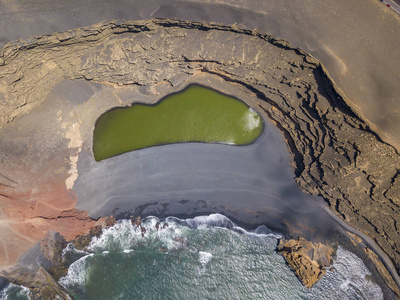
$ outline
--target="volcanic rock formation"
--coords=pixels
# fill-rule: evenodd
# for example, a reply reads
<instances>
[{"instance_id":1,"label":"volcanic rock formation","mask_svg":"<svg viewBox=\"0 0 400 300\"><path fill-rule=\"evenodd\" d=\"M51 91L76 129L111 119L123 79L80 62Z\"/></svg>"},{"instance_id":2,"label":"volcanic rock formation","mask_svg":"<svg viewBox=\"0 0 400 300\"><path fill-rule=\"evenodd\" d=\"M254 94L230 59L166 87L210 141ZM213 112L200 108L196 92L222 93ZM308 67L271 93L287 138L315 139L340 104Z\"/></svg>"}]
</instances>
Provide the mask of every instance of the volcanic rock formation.
<instances>
[{"instance_id":1,"label":"volcanic rock formation","mask_svg":"<svg viewBox=\"0 0 400 300\"><path fill-rule=\"evenodd\" d=\"M298 240L290 240L286 241L280 240L278 246L278 253L284 256L285 259L290 266L294 271L305 287L310 288L319 281L326 272L326 267L329 267L332 263L332 256L334 253L334 249L328 245L324 245L320 243L314 244L300 237Z\"/></svg>"},{"instance_id":2,"label":"volcanic rock formation","mask_svg":"<svg viewBox=\"0 0 400 300\"><path fill-rule=\"evenodd\" d=\"M146 93L156 93L165 94L184 85L189 80L203 76L232 83L246 93L254 96L254 105L271 119L282 132L292 156L296 180L303 191L315 195L321 195L329 204L331 209L347 223L373 238L389 257L400 273L400 217L398 212L400 205L400 158L394 147L384 142L350 109L346 99L335 86L323 66L315 59L301 50L292 48L289 43L258 32L223 25L162 19L121 23L112 22L7 44L0 57L0 122L3 127L0 147L1 159L0 190L2 205L2 228L11 224L16 228L16 220L14 195L25 192L19 201L18 220L30 220L37 217L35 207L40 207L40 201L31 198L22 183L32 182L23 171L14 168L22 158L27 167L46 165L45 159L39 157L37 161L33 162L37 154L31 153L27 142L15 139L16 133L7 135L7 131L14 119L38 107L46 98L55 86L63 80L83 80L116 89L131 86L138 87ZM98 106L85 106L85 118L64 126L70 131L61 138L56 133L50 132L44 145L38 148L45 153L62 153L68 157L67 161L54 159L53 163L64 165L56 174L68 174L67 189L72 188L74 180L78 176L76 163L83 141L90 140L94 122L101 113L116 104L101 102ZM2 262L3 266L16 262L14 258ZM33 237L20 228L18 234ZM44 237L42 233L34 236L33 241ZM74 119L76 115L72 112L66 118ZM66 151L68 138L70 151Z\"/></svg>"}]
</instances>

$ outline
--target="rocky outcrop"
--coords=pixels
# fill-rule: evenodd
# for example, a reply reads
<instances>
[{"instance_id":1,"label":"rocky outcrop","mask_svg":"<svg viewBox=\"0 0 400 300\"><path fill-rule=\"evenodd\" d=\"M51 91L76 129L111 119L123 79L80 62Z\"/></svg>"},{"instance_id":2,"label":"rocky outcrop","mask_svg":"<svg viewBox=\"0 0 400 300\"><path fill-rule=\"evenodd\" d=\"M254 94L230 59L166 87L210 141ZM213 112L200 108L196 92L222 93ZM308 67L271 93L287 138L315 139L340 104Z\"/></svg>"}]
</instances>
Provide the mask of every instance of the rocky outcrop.
<instances>
[{"instance_id":1,"label":"rocky outcrop","mask_svg":"<svg viewBox=\"0 0 400 300\"><path fill-rule=\"evenodd\" d=\"M289 43L258 32L214 24L163 19L129 22L121 24L113 22L35 38L29 41L10 43L4 49L0 58L0 120L3 127L17 117L42 103L52 88L63 79L85 80L115 87L131 85L140 86L149 93L162 84L171 89L181 86L189 79L200 74L224 80L241 87L243 91L256 97L256 106L272 120L282 132L292 155L297 184L306 192L324 197L334 212L349 224L372 237L391 259L400 272L400 195L400 158L394 147L381 140L349 106L349 102L331 80L324 67L311 56L298 49L293 49ZM8 194L4 192L1 197L7 198Z\"/></svg>"},{"instance_id":2,"label":"rocky outcrop","mask_svg":"<svg viewBox=\"0 0 400 300\"><path fill-rule=\"evenodd\" d=\"M86 248L89 244L93 237L98 237L101 235L103 227L99 225L96 226L91 228L89 233L88 234L84 234L77 236L74 240L70 241L74 246L77 249L82 250Z\"/></svg>"},{"instance_id":3,"label":"rocky outcrop","mask_svg":"<svg viewBox=\"0 0 400 300\"><path fill-rule=\"evenodd\" d=\"M89 243L94 236L100 236L104 226L98 225L91 228L89 233L80 235L73 240L70 245L61 234L55 231L49 231L45 238L40 243L40 251L44 258L44 261L39 261L39 265L35 268L34 263L30 266L19 265L14 267L12 271L5 271L4 274L8 280L16 284L30 288L30 295L31 299L43 299L47 300L60 299L72 300L72 296L58 283L59 279L67 274L69 265L72 263L72 260L63 256L64 249L68 246L78 249L84 249ZM111 217L105 221L104 227L109 227L115 224L115 219Z\"/></svg>"},{"instance_id":4,"label":"rocky outcrop","mask_svg":"<svg viewBox=\"0 0 400 300\"><path fill-rule=\"evenodd\" d=\"M40 243L40 260L35 253L33 259L30 263L24 262L26 265L22 264L16 265L11 271L4 271L4 274L9 281L15 284L27 287L30 291L30 299L44 299L48 300L63 299L67 300L72 298L66 290L62 286L57 283L59 279L67 274L68 267L62 256L63 250L67 244L66 240L58 232L50 231Z\"/></svg>"},{"instance_id":5,"label":"rocky outcrop","mask_svg":"<svg viewBox=\"0 0 400 300\"><path fill-rule=\"evenodd\" d=\"M61 286L57 282L52 275L48 272L41 266L37 270L33 271L22 268L17 269L12 272L8 272L6 275L7 279L11 282L18 285L22 285L30 289L30 298L34 300L44 299L45 300L57 300L61 299L64 300L68 300L72 299L68 292Z\"/></svg>"},{"instance_id":6,"label":"rocky outcrop","mask_svg":"<svg viewBox=\"0 0 400 300\"><path fill-rule=\"evenodd\" d=\"M68 270L65 264L62 256L63 250L67 245L67 241L59 233L51 230L41 242L41 249L44 256L49 262L49 267L47 271L57 280L62 277L66 275Z\"/></svg>"},{"instance_id":7,"label":"rocky outcrop","mask_svg":"<svg viewBox=\"0 0 400 300\"><path fill-rule=\"evenodd\" d=\"M319 281L326 272L326 267L329 267L332 263L332 256L334 253L334 249L330 246L319 243L315 244L300 237L298 240L288 240L286 241L280 240L278 246L278 253L282 255L305 287L310 288L317 282Z\"/></svg>"}]
</instances>

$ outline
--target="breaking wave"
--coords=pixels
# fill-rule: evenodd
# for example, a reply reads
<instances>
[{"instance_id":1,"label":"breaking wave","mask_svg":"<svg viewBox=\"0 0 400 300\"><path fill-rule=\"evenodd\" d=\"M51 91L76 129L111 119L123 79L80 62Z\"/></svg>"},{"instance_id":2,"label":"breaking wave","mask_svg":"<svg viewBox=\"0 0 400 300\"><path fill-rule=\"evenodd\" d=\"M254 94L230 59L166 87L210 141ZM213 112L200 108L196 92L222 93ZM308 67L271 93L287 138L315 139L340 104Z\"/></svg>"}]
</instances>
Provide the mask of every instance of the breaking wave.
<instances>
[{"instance_id":1,"label":"breaking wave","mask_svg":"<svg viewBox=\"0 0 400 300\"><path fill-rule=\"evenodd\" d=\"M75 299L125 299L134 296L135 299L304 299L383 299L382 289L370 279L371 273L357 256L339 246L332 268L312 289L304 288L280 255L275 252L277 241L281 236L260 225L255 232L249 232L237 226L229 218L218 214L187 219L171 217L161 220L155 217L146 218L140 224L127 220L120 220L113 226L104 230L101 236L93 238L86 250L81 252L82 256L71 265L67 275L60 279L60 283L70 292ZM76 251L72 246L65 253Z\"/></svg>"},{"instance_id":2,"label":"breaking wave","mask_svg":"<svg viewBox=\"0 0 400 300\"><path fill-rule=\"evenodd\" d=\"M6 287L6 288L0 291L0 299L3 300L29 300L31 299L29 290L27 287L15 285L11 283Z\"/></svg>"}]
</instances>

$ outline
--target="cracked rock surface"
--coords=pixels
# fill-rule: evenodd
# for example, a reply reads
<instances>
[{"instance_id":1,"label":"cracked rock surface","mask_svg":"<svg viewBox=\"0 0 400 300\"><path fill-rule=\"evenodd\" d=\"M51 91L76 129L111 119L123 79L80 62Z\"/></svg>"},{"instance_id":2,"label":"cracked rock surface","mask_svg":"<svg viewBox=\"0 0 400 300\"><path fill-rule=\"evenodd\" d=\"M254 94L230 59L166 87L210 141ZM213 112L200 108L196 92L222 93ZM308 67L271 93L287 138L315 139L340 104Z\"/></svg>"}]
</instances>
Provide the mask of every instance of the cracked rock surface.
<instances>
[{"instance_id":1,"label":"cracked rock surface","mask_svg":"<svg viewBox=\"0 0 400 300\"><path fill-rule=\"evenodd\" d=\"M326 274L326 268L332 264L332 257L334 254L334 250L331 246L320 244L321 243L314 244L300 237L298 240L290 240L286 241L280 240L278 246L278 253L282 255L290 266L293 269L300 280L307 288L311 288L314 284L320 280L322 276Z\"/></svg>"},{"instance_id":2,"label":"cracked rock surface","mask_svg":"<svg viewBox=\"0 0 400 300\"><path fill-rule=\"evenodd\" d=\"M164 95L177 88L184 86L188 80L197 76L210 77L235 85L244 93L254 96L253 106L273 121L283 134L290 152L297 182L303 191L315 195L321 195L329 204L331 209L347 223L373 238L394 263L398 273L400 272L400 196L400 157L394 148L380 139L349 107L332 82L324 67L312 57L298 49L293 49L289 43L258 32L214 24L182 21L167 19L118 23L112 22L36 38L23 42L14 42L6 45L0 58L0 121L4 131L20 116L40 106L58 84L64 80L80 80L116 89L123 89L132 86L149 94L157 92ZM83 147L90 140L95 119L105 110L116 105L102 103L97 109L87 111L88 121L77 120L80 131ZM12 193L7 186L13 184L6 178L17 178L9 165L1 176L0 195L7 201ZM6 165L6 154L13 150L1 142L2 165ZM73 148L80 149L82 143L76 143ZM120 99L122 103L128 103L130 99Z\"/></svg>"}]
</instances>

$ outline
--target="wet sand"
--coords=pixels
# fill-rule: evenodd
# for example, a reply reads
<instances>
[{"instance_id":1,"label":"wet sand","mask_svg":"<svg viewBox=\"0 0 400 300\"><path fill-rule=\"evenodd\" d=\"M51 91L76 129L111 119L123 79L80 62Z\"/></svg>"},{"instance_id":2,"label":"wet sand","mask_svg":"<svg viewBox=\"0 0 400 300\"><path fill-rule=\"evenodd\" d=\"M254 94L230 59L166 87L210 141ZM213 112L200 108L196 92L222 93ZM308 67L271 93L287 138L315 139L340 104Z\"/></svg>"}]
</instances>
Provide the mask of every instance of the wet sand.
<instances>
[{"instance_id":1,"label":"wet sand","mask_svg":"<svg viewBox=\"0 0 400 300\"><path fill-rule=\"evenodd\" d=\"M288 238L304 237L309 240L317 242L326 242L349 243L346 232L351 232L361 237L364 243L378 254L398 285L400 280L389 258L375 243L372 239L346 224L331 212L323 198L304 194L294 181L288 150L277 128L269 121L264 119L265 128L262 134L253 144L245 146L236 146L196 143L189 143L158 146L126 153L97 163L92 154L84 151L80 155L78 167L80 175L74 186L74 191L78 197L77 208L88 212L91 217L96 218L114 214L118 218L144 217L153 215L162 218L173 216L185 218L212 213L221 213L233 219L238 224L249 229L262 225L284 234Z\"/></svg>"},{"instance_id":2,"label":"wet sand","mask_svg":"<svg viewBox=\"0 0 400 300\"><path fill-rule=\"evenodd\" d=\"M324 199L304 194L293 180L293 171L290 165L289 153L278 129L265 119L265 127L263 133L254 144L243 146L234 146L214 144L193 143L158 146L127 153L99 162L95 161L92 154L84 151L80 154L78 165L79 175L73 189L78 199L76 208L87 211L91 217L97 218L111 214L126 216L139 214L143 216L154 215L160 216L183 215L217 212L230 216L241 222L255 225L266 224L273 228L287 233L301 235L311 240L320 235L328 235L334 224L323 209Z\"/></svg>"}]
</instances>

